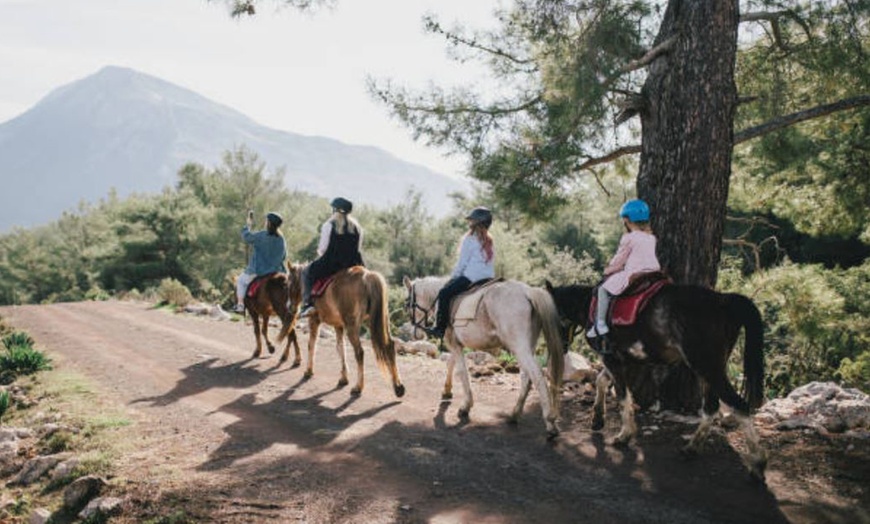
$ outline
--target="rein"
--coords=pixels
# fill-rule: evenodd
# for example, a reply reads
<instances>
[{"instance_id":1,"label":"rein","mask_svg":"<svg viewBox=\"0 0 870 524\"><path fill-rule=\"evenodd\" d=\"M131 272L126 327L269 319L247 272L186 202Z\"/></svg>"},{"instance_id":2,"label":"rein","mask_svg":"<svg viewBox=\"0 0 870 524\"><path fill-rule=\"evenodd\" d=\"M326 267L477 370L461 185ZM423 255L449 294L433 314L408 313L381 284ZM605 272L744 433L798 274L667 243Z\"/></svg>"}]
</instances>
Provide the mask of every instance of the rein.
<instances>
[{"instance_id":1,"label":"rein","mask_svg":"<svg viewBox=\"0 0 870 524\"><path fill-rule=\"evenodd\" d=\"M430 325L430 318L437 303L437 301L433 301L433 304L428 308L424 308L417 303L416 283L410 287L409 295L405 303L406 308L408 309L411 323L415 330L415 337L416 335L416 330L419 329L423 330ZM417 311L422 312L423 318L421 323L416 322L414 313Z\"/></svg>"}]
</instances>

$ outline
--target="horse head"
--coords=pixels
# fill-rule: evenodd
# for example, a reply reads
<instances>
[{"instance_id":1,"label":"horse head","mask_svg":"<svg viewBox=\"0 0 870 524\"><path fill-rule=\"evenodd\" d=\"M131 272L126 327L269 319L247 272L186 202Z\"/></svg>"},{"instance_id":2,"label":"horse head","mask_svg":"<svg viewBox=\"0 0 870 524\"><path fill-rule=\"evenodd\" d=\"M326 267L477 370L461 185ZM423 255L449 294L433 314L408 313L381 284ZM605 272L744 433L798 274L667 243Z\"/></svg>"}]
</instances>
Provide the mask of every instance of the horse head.
<instances>
[{"instance_id":1,"label":"horse head","mask_svg":"<svg viewBox=\"0 0 870 524\"><path fill-rule=\"evenodd\" d=\"M584 328L588 314L589 306L592 296L593 288L589 286L574 285L554 287L547 279L544 286L552 297L559 314L565 351L570 347L578 331Z\"/></svg>"},{"instance_id":2,"label":"horse head","mask_svg":"<svg viewBox=\"0 0 870 524\"><path fill-rule=\"evenodd\" d=\"M438 293L448 279L440 277L423 277L412 280L405 276L403 282L407 292L404 308L411 322L415 329L415 337L418 328L429 325L434 322Z\"/></svg>"}]
</instances>

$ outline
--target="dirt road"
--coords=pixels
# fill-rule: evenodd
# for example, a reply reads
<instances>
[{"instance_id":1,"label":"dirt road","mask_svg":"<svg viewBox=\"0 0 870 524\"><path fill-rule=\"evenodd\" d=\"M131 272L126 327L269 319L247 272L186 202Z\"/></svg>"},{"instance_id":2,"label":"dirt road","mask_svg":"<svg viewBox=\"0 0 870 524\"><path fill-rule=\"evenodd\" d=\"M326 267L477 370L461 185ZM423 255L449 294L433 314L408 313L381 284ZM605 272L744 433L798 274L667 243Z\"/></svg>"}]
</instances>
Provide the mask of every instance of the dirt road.
<instances>
[{"instance_id":1,"label":"dirt road","mask_svg":"<svg viewBox=\"0 0 870 524\"><path fill-rule=\"evenodd\" d=\"M618 427L618 416L611 408L605 435L590 432L591 398L579 388L565 388L560 438L547 442L535 391L531 395L520 426L508 426L504 420L516 400L518 375L501 375L474 380L475 403L469 423L457 419L458 402L440 403L445 364L422 356L400 356L399 369L408 394L398 400L375 366L373 354L366 349L366 388L360 398L351 397L349 388L336 388L339 370L333 340L320 340L314 378L303 381L301 368L277 367L277 356L252 361L253 337L250 326L153 310L147 304L114 301L0 308L0 315L16 327L27 331L58 366L71 368L91 379L99 391L125 408L135 423L135 440L118 467L130 490L159 503L179 506L202 522L401 522L548 523L859 522L867 518L867 450L848 452L846 444L810 436L762 434L771 452L767 487L751 484L726 438L740 444L736 433L718 434L707 453L694 460L683 460L677 450L692 427L640 417L642 436L628 448L618 449L605 443Z\"/></svg>"}]
</instances>

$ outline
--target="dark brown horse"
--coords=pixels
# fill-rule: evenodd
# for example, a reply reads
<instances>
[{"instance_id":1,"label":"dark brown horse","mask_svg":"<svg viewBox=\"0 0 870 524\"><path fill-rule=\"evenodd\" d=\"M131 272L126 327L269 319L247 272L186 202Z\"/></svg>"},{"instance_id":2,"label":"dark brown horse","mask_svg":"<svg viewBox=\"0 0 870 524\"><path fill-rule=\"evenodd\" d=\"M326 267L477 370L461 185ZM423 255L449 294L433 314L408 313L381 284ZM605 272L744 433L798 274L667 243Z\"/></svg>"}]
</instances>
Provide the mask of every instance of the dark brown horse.
<instances>
[{"instance_id":1,"label":"dark brown horse","mask_svg":"<svg viewBox=\"0 0 870 524\"><path fill-rule=\"evenodd\" d=\"M261 333L270 354L275 353L275 348L268 337L268 328L270 316L276 316L282 321L282 326L278 336L278 343L287 337L287 342L278 364L288 361L290 345L293 344L295 348L295 358L291 367L298 367L301 363L301 354L295 330L296 317L301 299L301 290L298 275L300 268L295 266L291 266L288 273L274 273L265 277L265 281L260 285L253 297L246 293L244 304L252 319L253 323L256 346L252 358L259 358L262 353Z\"/></svg>"},{"instance_id":2,"label":"dark brown horse","mask_svg":"<svg viewBox=\"0 0 870 524\"><path fill-rule=\"evenodd\" d=\"M750 299L739 294L721 293L699 286L669 284L658 291L638 315L635 324L628 326L613 326L609 334L609 351L602 356L606 371L599 375L594 410L593 431L604 427L604 397L612 379L622 410L622 428L614 440L614 444L626 444L636 433L632 396L627 386L627 374L632 367L640 365L686 363L699 379L703 395L700 425L684 449L688 453L695 453L706 437L719 411L720 400L731 407L744 432L749 453L745 460L752 476L763 481L766 458L749 414L763 402L763 325L759 311ZM589 318L589 307L595 288L586 286L553 287L548 281L546 285L554 299L568 335L574 333L576 328L586 326ZM741 329L745 329L743 365L744 398L739 395L727 377L726 366Z\"/></svg>"},{"instance_id":3,"label":"dark brown horse","mask_svg":"<svg viewBox=\"0 0 870 524\"><path fill-rule=\"evenodd\" d=\"M313 375L316 346L320 325L324 323L334 328L336 336L336 346L341 363L341 373L338 386L343 387L349 383L344 345L345 333L353 348L357 364L357 385L350 390L353 396L361 395L364 385L364 355L359 333L363 325L367 325L376 359L382 372L391 382L395 395L400 398L406 392L398 374L396 351L390 331L388 307L388 288L383 276L362 266L355 266L339 271L334 277L331 283L322 294L314 299L315 311L308 316L309 331L308 354L308 365L304 375L308 379ZM290 277L296 280L294 286L298 286L300 272L292 272Z\"/></svg>"}]
</instances>

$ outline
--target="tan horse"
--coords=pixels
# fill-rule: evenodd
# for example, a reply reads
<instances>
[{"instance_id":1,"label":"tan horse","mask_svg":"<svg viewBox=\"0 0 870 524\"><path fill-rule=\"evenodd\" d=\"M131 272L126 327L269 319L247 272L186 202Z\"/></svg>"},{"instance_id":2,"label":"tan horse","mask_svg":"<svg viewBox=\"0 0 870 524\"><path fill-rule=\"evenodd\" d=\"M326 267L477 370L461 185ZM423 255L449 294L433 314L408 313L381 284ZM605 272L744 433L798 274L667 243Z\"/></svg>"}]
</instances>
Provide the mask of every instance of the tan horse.
<instances>
[{"instance_id":1,"label":"tan horse","mask_svg":"<svg viewBox=\"0 0 870 524\"><path fill-rule=\"evenodd\" d=\"M385 378L389 377L396 397L402 397L406 390L400 379L396 362L396 351L390 331L388 308L388 287L382 275L361 266L356 266L339 272L324 293L314 299L315 311L308 316L309 329L308 364L304 376L309 379L313 374L316 346L320 325L324 323L334 328L336 336L336 347L341 363L341 373L338 386L343 387L349 383L348 378L344 341L345 333L353 348L357 364L357 385L352 388L351 394L358 397L364 388L364 355L360 337L360 329L366 322L370 333L372 347L378 364Z\"/></svg>"},{"instance_id":2,"label":"tan horse","mask_svg":"<svg viewBox=\"0 0 870 524\"><path fill-rule=\"evenodd\" d=\"M245 307L252 317L256 346L252 358L259 358L262 353L262 345L261 334L271 355L275 352L275 348L268 337L269 318L274 315L281 319L282 326L278 336L279 344L286 336L287 340L282 356L279 361L279 365L288 360L291 343L295 348L295 358L291 367L295 368L301 365L301 354L295 330L296 316L301 298L301 288L298 284L300 268L295 266L290 266L288 274L280 273L274 273L258 288L255 296L251 297L246 294L244 301Z\"/></svg>"},{"instance_id":3,"label":"tan horse","mask_svg":"<svg viewBox=\"0 0 870 524\"><path fill-rule=\"evenodd\" d=\"M515 356L521 371L521 388L519 398L510 418L511 422L517 423L533 382L539 394L544 418L549 438L554 438L559 432L557 424L564 360L558 313L552 299L545 290L528 286L521 282L509 280L492 284L480 290L454 300L451 309L451 324L446 330L444 342L450 352L446 379L442 399L452 398L452 381L454 366L458 367L466 399L459 410L459 418L468 419L473 402L467 366L462 352L464 347L485 351L497 356L503 347ZM406 276L404 283L408 293L406 304L413 323L419 327L434 317L437 293L449 279L440 277L427 277L411 281ZM535 348L542 329L547 343L550 379L549 385L535 357ZM472 318L456 319L457 310L463 301L475 299L476 293L480 301L474 309Z\"/></svg>"}]
</instances>

